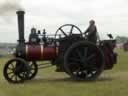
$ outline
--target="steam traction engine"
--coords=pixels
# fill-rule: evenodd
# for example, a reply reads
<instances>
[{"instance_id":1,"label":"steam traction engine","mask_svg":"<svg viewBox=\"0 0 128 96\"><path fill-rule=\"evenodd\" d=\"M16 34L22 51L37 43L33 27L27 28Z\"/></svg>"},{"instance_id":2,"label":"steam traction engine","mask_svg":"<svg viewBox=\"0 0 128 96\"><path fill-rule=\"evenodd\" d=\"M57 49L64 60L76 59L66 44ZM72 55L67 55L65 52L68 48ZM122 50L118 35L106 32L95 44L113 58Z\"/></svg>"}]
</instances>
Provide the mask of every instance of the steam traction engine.
<instances>
[{"instance_id":1,"label":"steam traction engine","mask_svg":"<svg viewBox=\"0 0 128 96\"><path fill-rule=\"evenodd\" d=\"M56 65L57 69L56 71L61 72L66 72L69 76L75 80L96 80L98 76L102 73L103 70L107 69L112 69L114 64L116 63L116 53L113 52L116 42L114 39L108 40L99 41L99 43L95 45L87 40L86 35L83 35L80 29L76 26L71 24L67 24L62 26L56 31L55 36L54 38L49 38L51 37L46 35L45 30L42 35L41 39L39 38L40 30L38 35L33 27L31 34L29 38L29 42L25 42L24 35L24 11L19 11L17 12L18 18L18 25L19 37L18 44L16 48L16 52L14 52L14 58L8 61L5 65L3 73L5 78L8 82L15 83L19 83L24 81L25 80L29 80L35 77L38 71L39 67L39 66L36 61L50 61L52 65ZM66 30L69 29L68 31Z\"/></svg>"}]
</instances>

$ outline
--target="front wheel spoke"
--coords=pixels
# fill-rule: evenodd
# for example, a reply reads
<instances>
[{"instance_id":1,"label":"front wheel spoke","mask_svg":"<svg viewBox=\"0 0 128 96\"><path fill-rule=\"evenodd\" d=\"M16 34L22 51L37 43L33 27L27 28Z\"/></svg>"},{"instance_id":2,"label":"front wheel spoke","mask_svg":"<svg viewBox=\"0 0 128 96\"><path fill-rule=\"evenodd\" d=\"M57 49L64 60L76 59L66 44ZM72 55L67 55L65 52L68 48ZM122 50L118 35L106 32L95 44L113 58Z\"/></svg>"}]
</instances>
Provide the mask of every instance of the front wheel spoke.
<instances>
[{"instance_id":1,"label":"front wheel spoke","mask_svg":"<svg viewBox=\"0 0 128 96\"><path fill-rule=\"evenodd\" d=\"M13 71L6 74L8 74L9 75L13 73Z\"/></svg>"},{"instance_id":2,"label":"front wheel spoke","mask_svg":"<svg viewBox=\"0 0 128 96\"><path fill-rule=\"evenodd\" d=\"M16 76L15 75L15 80L18 81L18 77Z\"/></svg>"},{"instance_id":3,"label":"front wheel spoke","mask_svg":"<svg viewBox=\"0 0 128 96\"><path fill-rule=\"evenodd\" d=\"M15 74L14 74L9 78L13 79L15 76Z\"/></svg>"},{"instance_id":4,"label":"front wheel spoke","mask_svg":"<svg viewBox=\"0 0 128 96\"><path fill-rule=\"evenodd\" d=\"M14 63L9 64L11 65L13 69L16 67L12 64Z\"/></svg>"},{"instance_id":5,"label":"front wheel spoke","mask_svg":"<svg viewBox=\"0 0 128 96\"><path fill-rule=\"evenodd\" d=\"M8 67L9 70L13 70L15 68L12 68Z\"/></svg>"}]
</instances>

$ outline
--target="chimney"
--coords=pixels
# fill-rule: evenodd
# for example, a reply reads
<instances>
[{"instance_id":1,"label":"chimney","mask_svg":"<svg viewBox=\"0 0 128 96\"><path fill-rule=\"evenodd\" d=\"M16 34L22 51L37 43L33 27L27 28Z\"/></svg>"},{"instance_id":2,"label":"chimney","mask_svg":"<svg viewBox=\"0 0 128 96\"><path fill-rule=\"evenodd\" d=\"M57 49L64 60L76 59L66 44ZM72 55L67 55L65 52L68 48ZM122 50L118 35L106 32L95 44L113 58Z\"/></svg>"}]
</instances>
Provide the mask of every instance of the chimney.
<instances>
[{"instance_id":1,"label":"chimney","mask_svg":"<svg viewBox=\"0 0 128 96\"><path fill-rule=\"evenodd\" d=\"M19 41L18 39L19 44L23 44L25 42L24 35L24 16L25 12L23 11L17 11L16 14L17 12L18 22L18 29L19 37Z\"/></svg>"}]
</instances>

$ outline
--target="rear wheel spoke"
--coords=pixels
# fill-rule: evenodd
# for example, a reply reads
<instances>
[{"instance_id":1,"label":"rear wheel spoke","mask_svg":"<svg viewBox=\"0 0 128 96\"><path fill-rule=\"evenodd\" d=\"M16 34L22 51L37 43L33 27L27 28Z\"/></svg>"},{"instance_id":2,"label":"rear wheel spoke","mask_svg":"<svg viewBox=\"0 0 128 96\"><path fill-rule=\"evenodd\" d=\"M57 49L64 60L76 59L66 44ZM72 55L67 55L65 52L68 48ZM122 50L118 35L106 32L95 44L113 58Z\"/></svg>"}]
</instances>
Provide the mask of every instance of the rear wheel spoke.
<instances>
[{"instance_id":1,"label":"rear wheel spoke","mask_svg":"<svg viewBox=\"0 0 128 96\"><path fill-rule=\"evenodd\" d=\"M74 62L81 62L81 60L80 59L71 57L70 60Z\"/></svg>"},{"instance_id":2,"label":"rear wheel spoke","mask_svg":"<svg viewBox=\"0 0 128 96\"><path fill-rule=\"evenodd\" d=\"M86 46L84 49L84 58L87 58L88 48Z\"/></svg>"},{"instance_id":3,"label":"rear wheel spoke","mask_svg":"<svg viewBox=\"0 0 128 96\"><path fill-rule=\"evenodd\" d=\"M82 59L83 57L80 51L81 50L76 50L76 52L79 58Z\"/></svg>"},{"instance_id":4,"label":"rear wheel spoke","mask_svg":"<svg viewBox=\"0 0 128 96\"><path fill-rule=\"evenodd\" d=\"M87 59L88 61L95 58L95 54L91 54L91 55L87 57Z\"/></svg>"}]
</instances>

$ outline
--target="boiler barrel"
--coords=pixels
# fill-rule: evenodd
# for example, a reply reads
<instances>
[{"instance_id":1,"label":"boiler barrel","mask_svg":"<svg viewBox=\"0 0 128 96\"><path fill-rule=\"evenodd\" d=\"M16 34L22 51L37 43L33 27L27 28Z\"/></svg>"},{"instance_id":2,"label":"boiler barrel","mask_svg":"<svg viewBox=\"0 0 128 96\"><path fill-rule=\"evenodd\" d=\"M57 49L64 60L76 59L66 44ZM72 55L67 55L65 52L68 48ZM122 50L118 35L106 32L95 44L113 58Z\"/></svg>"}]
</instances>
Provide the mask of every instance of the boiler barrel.
<instances>
[{"instance_id":1,"label":"boiler barrel","mask_svg":"<svg viewBox=\"0 0 128 96\"><path fill-rule=\"evenodd\" d=\"M56 49L58 48L49 46L45 47L42 45L26 45L25 48L26 53L25 51L26 55L26 59L31 60L29 61L36 60L34 61L39 60L52 60L56 58L57 53Z\"/></svg>"}]
</instances>

